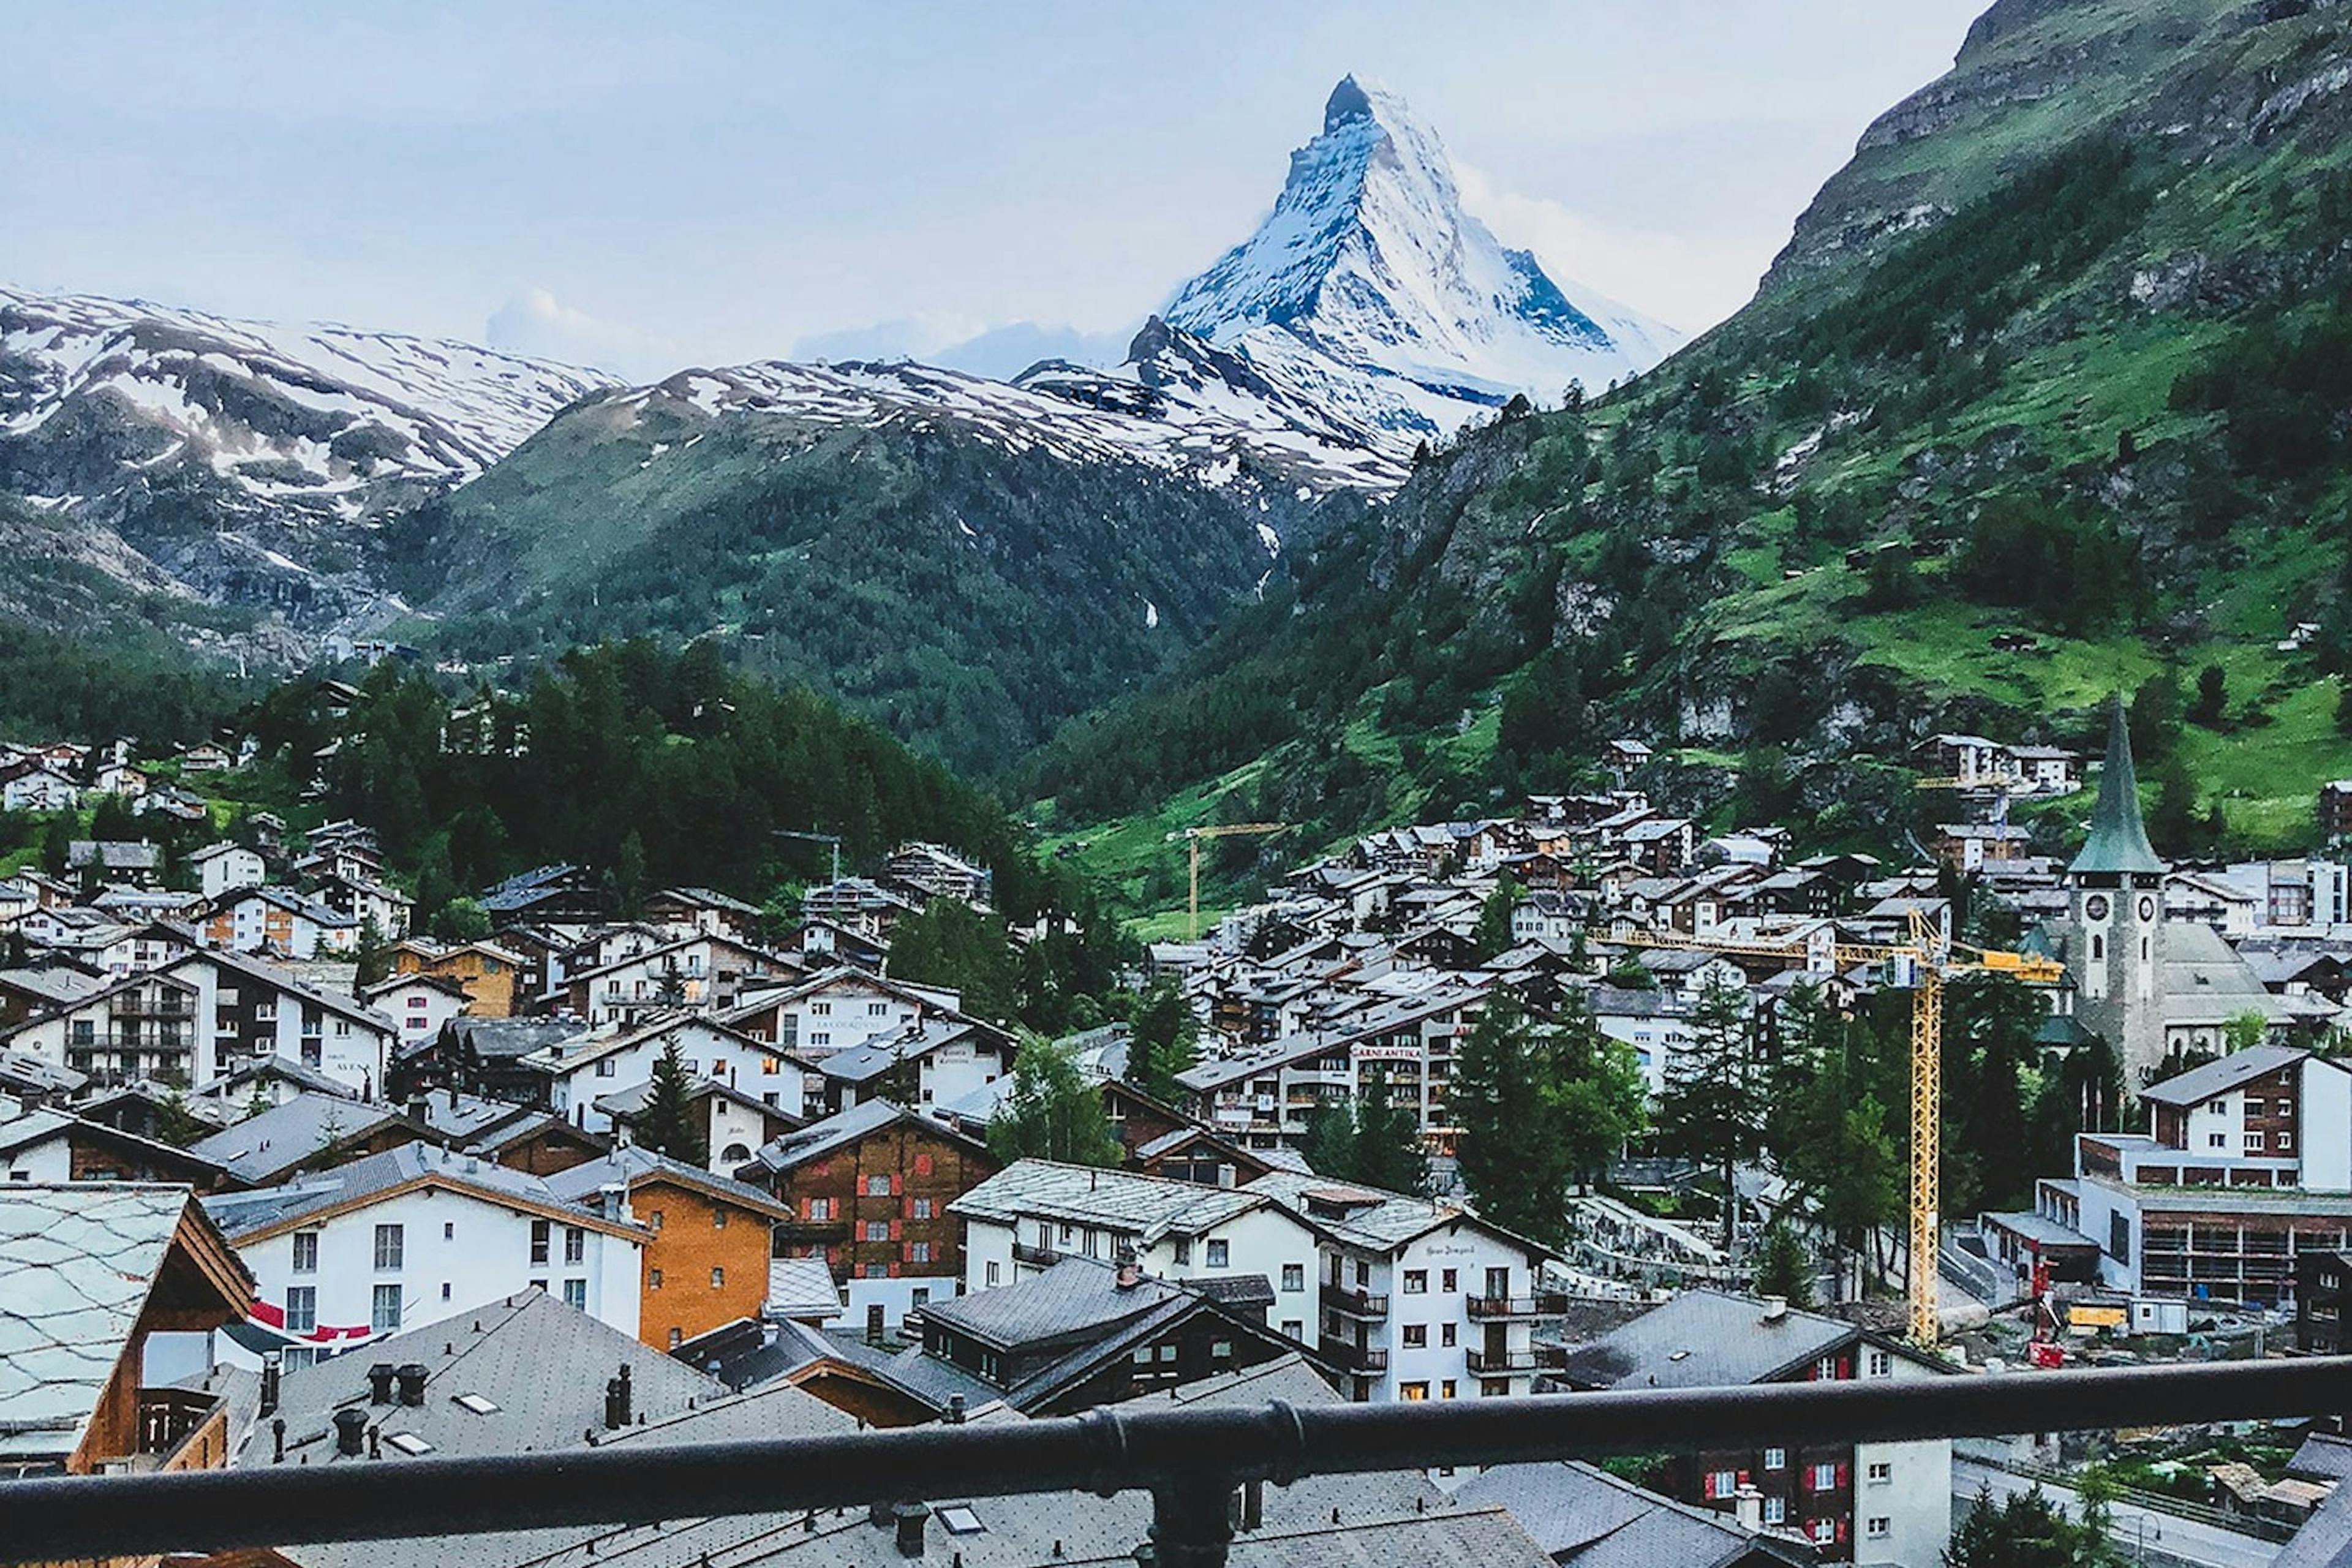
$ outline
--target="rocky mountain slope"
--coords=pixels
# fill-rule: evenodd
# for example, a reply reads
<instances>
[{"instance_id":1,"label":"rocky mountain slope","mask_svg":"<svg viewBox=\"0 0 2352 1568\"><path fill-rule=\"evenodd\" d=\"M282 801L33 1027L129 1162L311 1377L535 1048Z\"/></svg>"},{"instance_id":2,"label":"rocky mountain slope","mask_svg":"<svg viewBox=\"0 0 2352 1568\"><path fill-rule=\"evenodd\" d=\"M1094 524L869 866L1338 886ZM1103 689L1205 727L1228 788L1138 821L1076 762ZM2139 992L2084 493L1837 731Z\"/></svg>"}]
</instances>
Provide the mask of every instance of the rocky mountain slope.
<instances>
[{"instance_id":1,"label":"rocky mountain slope","mask_svg":"<svg viewBox=\"0 0 2352 1568\"><path fill-rule=\"evenodd\" d=\"M1329 96L1320 134L1292 154L1289 175L1269 216L1250 237L1179 289L1160 314L1167 321L1242 358L1265 378L1369 429L1381 445L1409 452L1420 439L1445 437L1521 392L1552 402L1572 379L1595 391L1651 368L1682 342L1682 335L1576 286L1563 291L1528 251L1505 250L1485 225L1463 211L1444 147L1397 97L1349 77Z\"/></svg>"},{"instance_id":2,"label":"rocky mountain slope","mask_svg":"<svg viewBox=\"0 0 2352 1568\"><path fill-rule=\"evenodd\" d=\"M1901 848L1956 803L1914 790L1920 740L1941 729L2074 743L2111 692L2136 693L2158 832L2171 854L2312 843L2316 784L2352 773L2352 572L2346 521L2352 465L2352 8L2302 0L2000 0L1972 29L1951 73L1883 117L1803 217L1759 299L1734 320L1612 399L1482 428L1423 465L1389 507L1295 556L1287 585L1145 697L1071 727L1034 765L1033 789L1113 872L1142 874L1120 848L1207 815L1294 821L1328 836L1411 811L1478 809L1498 791L1604 784L1601 742L1630 734L1660 749L1644 786L1722 819L1789 820L1822 842ZM2065 806L2035 830L2063 838Z\"/></svg>"},{"instance_id":3,"label":"rocky mountain slope","mask_svg":"<svg viewBox=\"0 0 2352 1568\"><path fill-rule=\"evenodd\" d=\"M0 490L59 521L58 549L135 593L179 595L194 605L280 612L251 652L267 659L300 645L286 633L364 621L386 609L363 556L366 531L378 521L480 474L569 403L613 384L602 375L457 343L331 326L285 327L149 304L79 296L42 297L0 289ZM71 611L40 619L70 630Z\"/></svg>"},{"instance_id":4,"label":"rocky mountain slope","mask_svg":"<svg viewBox=\"0 0 2352 1568\"><path fill-rule=\"evenodd\" d=\"M612 636L712 637L743 662L814 684L967 769L1000 769L1068 716L1140 679L1199 640L1276 571L1286 538L1311 536L1327 498L1350 508L1393 489L1403 468L1318 416L1224 379L1206 347L1161 328L1138 340L1149 382L1047 366L1017 386L915 365L760 365L694 372L579 403L475 483L413 513L388 531L389 585L438 618L427 629L441 650L486 661Z\"/></svg>"}]
</instances>

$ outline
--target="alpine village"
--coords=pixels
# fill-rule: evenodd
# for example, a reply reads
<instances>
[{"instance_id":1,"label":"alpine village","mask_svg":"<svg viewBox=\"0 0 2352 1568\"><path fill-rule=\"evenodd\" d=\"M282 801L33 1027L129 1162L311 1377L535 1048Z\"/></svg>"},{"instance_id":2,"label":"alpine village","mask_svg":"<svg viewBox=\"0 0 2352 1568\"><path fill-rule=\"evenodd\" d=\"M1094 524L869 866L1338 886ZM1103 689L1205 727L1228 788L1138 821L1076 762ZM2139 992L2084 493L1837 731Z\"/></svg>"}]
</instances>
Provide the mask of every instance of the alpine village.
<instances>
[{"instance_id":1,"label":"alpine village","mask_svg":"<svg viewBox=\"0 0 2352 1568\"><path fill-rule=\"evenodd\" d=\"M2352 10L2326 0L1998 0L1944 75L1885 113L1806 210L1749 304L1696 340L1576 291L1465 212L1445 148L1393 89L1340 81L1261 229L1173 293L1123 351L992 376L908 358L693 369L649 384L468 346L0 289L0 1560L246 1568L740 1568L1129 1564L2313 1568L2352 1562L2352 1383L2336 1375L2352 1290ZM1217 1472L1205 1538L1175 1528L1177 1481L995 1482L921 1459L1070 1430L1123 1463L1164 1420L1257 1432L1269 1410L1299 1455ZM630 1494L530 1513L524 1471L682 1475L703 1444L871 1459L730 1507ZM1440 1425L1381 1426L1401 1461L1323 1456L1348 1411L1487 1402L1587 1439L1517 1449ZM143 1552L43 1532L44 1512L131 1482ZM2085 1389L2191 1386L2272 1391L2107 1406Z\"/></svg>"}]
</instances>

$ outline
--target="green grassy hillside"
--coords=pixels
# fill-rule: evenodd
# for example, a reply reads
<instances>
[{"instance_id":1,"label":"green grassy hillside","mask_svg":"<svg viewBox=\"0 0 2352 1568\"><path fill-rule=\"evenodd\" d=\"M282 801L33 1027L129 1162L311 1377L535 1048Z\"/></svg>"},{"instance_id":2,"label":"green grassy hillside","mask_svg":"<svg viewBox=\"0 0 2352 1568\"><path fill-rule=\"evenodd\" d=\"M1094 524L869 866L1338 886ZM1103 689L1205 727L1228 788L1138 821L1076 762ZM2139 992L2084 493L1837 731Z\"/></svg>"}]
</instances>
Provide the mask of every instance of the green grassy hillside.
<instances>
[{"instance_id":1,"label":"green grassy hillside","mask_svg":"<svg viewBox=\"0 0 2352 1568\"><path fill-rule=\"evenodd\" d=\"M1644 787L1717 819L1778 817L1821 843L1897 847L1951 804L1911 788L1919 741L1944 728L2089 746L2109 694L2136 695L2159 833L2174 854L2308 843L2317 784L2352 771L2338 679L2352 663L2345 520L2352 390L2352 174L2347 174L2352 17L2296 0L2005 0L1978 24L1953 73L1885 116L1808 213L1756 303L1655 374L1597 405L1538 413L1472 433L1421 468L1402 496L1294 563L1295 589L1232 623L1183 670L1141 698L1069 727L1027 775L1045 817L1147 908L1166 908L1166 880L1120 851L1181 820L1213 815L1301 822L1306 843L1420 811L1476 810L1511 791L1601 784L1600 743L1627 733L1660 748ZM2071 830L2063 810L2044 825L2054 847ZM2219 669L2219 706L2198 699Z\"/></svg>"}]
</instances>

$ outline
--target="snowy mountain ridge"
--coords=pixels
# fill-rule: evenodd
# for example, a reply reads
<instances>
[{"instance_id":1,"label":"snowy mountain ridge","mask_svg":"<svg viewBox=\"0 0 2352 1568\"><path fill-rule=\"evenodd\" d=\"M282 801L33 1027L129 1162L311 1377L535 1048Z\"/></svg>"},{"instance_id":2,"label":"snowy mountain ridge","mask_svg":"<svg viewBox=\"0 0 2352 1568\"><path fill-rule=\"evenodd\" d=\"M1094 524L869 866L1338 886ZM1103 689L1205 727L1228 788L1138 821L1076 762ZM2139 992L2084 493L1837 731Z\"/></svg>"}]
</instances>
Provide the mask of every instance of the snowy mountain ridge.
<instances>
[{"instance_id":1,"label":"snowy mountain ridge","mask_svg":"<svg viewBox=\"0 0 2352 1568\"><path fill-rule=\"evenodd\" d=\"M153 484L159 470L200 468L271 510L290 505L344 519L362 515L392 486L462 483L514 448L569 402L615 384L598 373L499 353L466 343L328 325L292 326L232 320L185 309L85 296L40 297L0 287L0 484L56 504L93 500L135 483ZM112 472L92 464L82 434L93 421L137 427L138 456Z\"/></svg>"},{"instance_id":2,"label":"snowy mountain ridge","mask_svg":"<svg viewBox=\"0 0 2352 1568\"><path fill-rule=\"evenodd\" d=\"M1506 249L1482 222L1464 211L1444 144L1395 96L1347 77L1329 96L1320 133L1292 154L1288 176L1272 211L1251 237L1177 289L1160 313L1164 320L1253 364L1264 376L1370 430L1390 449L1451 432L1519 392L1555 398L1572 378L1593 390L1647 370L1681 344L1682 335L1580 287L1564 290L1528 251Z\"/></svg>"}]
</instances>

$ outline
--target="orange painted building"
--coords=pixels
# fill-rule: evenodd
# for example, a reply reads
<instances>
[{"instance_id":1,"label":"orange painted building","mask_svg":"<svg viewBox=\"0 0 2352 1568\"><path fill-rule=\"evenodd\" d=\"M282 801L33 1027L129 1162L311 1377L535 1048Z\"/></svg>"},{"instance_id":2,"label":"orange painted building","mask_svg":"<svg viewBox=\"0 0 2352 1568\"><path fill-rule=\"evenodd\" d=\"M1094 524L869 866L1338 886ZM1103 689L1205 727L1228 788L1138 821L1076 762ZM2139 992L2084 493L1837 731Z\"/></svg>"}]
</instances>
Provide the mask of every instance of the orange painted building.
<instances>
[{"instance_id":1,"label":"orange painted building","mask_svg":"<svg viewBox=\"0 0 2352 1568\"><path fill-rule=\"evenodd\" d=\"M602 1189L625 1187L633 1218L652 1232L644 1250L639 1339L648 1346L667 1350L730 1323L758 1318L767 1298L772 1229L793 1211L761 1190L631 1145L546 1177L549 1186L576 1202L593 1200Z\"/></svg>"},{"instance_id":2,"label":"orange painted building","mask_svg":"<svg viewBox=\"0 0 2352 1568\"><path fill-rule=\"evenodd\" d=\"M489 943L474 942L446 948L425 940L411 938L397 944L392 952L395 974L422 974L452 980L463 987L468 999L465 1012L475 1017L501 1018L515 1015L517 990L527 965L525 959Z\"/></svg>"}]
</instances>

